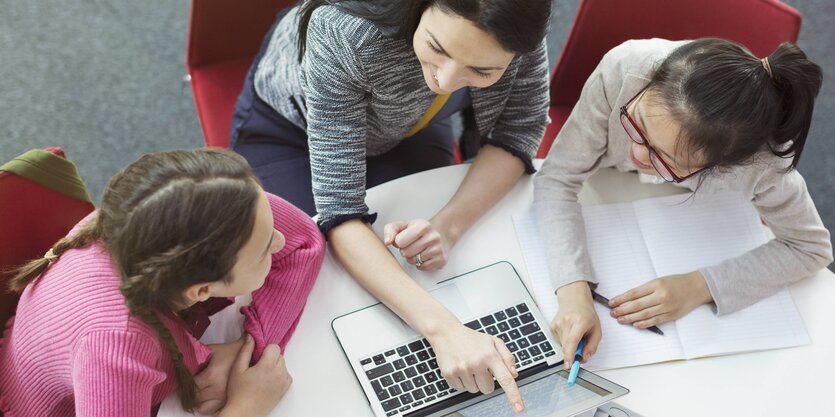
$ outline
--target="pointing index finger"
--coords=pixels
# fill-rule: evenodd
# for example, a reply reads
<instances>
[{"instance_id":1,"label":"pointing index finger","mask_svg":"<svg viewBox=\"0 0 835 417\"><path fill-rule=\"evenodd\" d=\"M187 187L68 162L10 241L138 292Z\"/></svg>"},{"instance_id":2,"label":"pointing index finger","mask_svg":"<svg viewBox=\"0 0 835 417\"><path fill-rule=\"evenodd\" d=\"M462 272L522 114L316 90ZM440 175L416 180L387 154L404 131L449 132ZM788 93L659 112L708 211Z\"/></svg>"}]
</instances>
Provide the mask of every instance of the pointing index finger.
<instances>
[{"instance_id":1,"label":"pointing index finger","mask_svg":"<svg viewBox=\"0 0 835 417\"><path fill-rule=\"evenodd\" d=\"M491 367L490 370L494 377L504 391L509 402L513 408L517 413L524 410L524 405L521 393L515 381L507 367L500 358L496 358L496 360Z\"/></svg>"}]
</instances>

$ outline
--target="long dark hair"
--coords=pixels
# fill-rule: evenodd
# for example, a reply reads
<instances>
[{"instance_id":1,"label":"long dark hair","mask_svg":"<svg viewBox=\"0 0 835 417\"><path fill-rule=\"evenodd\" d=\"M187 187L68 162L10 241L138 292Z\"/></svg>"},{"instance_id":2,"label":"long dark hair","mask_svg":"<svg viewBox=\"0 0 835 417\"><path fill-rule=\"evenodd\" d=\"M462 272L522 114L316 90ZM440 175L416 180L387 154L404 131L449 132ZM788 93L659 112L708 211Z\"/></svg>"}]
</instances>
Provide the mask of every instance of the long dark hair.
<instances>
[{"instance_id":1,"label":"long dark hair","mask_svg":"<svg viewBox=\"0 0 835 417\"><path fill-rule=\"evenodd\" d=\"M314 10L323 5L336 5L352 15L367 19L374 23L386 34L397 39L412 40L423 13L429 6L436 6L445 12L459 16L472 22L478 27L493 36L505 50L517 54L522 54L536 50L548 31L552 0L366 0L305 0L299 10L299 62L303 60L309 23Z\"/></svg>"},{"instance_id":2,"label":"long dark hair","mask_svg":"<svg viewBox=\"0 0 835 417\"><path fill-rule=\"evenodd\" d=\"M120 289L131 313L149 325L158 333L173 361L181 402L184 409L192 411L196 404L196 385L170 332L158 315L171 315L182 305L181 292L192 285L205 282L228 281L238 253L253 231L256 207L260 194L260 187L245 160L232 152L215 149L200 149L189 151L168 151L144 156L117 173L109 182L103 194L101 206L95 216L75 233L60 240L51 249L55 255L99 241L105 246L120 271ZM47 271L51 261L41 258L29 262L16 270L10 288L18 292Z\"/></svg>"},{"instance_id":3,"label":"long dark hair","mask_svg":"<svg viewBox=\"0 0 835 417\"><path fill-rule=\"evenodd\" d=\"M782 43L764 62L741 45L724 39L704 38L686 44L673 51L660 65L653 74L649 86L661 103L681 125L681 134L688 155L702 155L707 167L718 168L742 164L767 146L774 155L792 159L788 171L796 168L803 150L810 126L816 97L821 87L822 79L821 68L807 58L806 54L794 44Z\"/></svg>"}]
</instances>

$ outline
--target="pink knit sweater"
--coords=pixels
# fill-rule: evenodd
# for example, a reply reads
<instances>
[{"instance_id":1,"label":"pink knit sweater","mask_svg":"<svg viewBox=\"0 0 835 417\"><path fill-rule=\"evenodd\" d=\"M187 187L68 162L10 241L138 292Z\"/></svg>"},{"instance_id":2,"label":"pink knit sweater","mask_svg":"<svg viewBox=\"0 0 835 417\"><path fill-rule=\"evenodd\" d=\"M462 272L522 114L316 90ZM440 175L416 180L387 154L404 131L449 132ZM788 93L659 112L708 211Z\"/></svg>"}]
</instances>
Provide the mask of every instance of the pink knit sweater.
<instances>
[{"instance_id":1,"label":"pink knit sweater","mask_svg":"<svg viewBox=\"0 0 835 417\"><path fill-rule=\"evenodd\" d=\"M35 283L28 286L22 295L15 318L9 321L4 337L0 342L0 408L6 417L111 416L129 417L150 415L152 409L177 388L170 357L153 329L129 313L119 289L119 275L112 265L109 255L101 245L95 244L84 248L66 251ZM283 349L291 336L322 263L325 245L319 230L306 214L276 196L268 195L277 228L286 236L286 246L272 257L272 267L263 287L253 293L253 303L243 309L246 330L256 341L255 357L259 357L267 343L279 343ZM190 370L195 373L210 357L211 350L194 338L183 320L164 318Z\"/></svg>"}]
</instances>

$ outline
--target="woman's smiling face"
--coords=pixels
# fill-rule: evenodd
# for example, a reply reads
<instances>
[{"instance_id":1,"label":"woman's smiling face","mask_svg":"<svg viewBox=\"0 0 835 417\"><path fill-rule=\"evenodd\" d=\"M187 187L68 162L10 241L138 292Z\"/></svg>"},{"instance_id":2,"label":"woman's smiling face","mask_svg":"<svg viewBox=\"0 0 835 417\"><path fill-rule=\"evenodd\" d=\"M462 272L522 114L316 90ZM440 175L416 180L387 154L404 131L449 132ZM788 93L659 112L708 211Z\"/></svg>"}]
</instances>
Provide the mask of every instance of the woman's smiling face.
<instances>
[{"instance_id":1,"label":"woman's smiling face","mask_svg":"<svg viewBox=\"0 0 835 417\"><path fill-rule=\"evenodd\" d=\"M504 49L492 35L477 27L470 21L457 15L448 13L436 6L430 6L423 13L413 39L413 46L417 57L420 62L425 80L429 89L437 94L449 94L463 87L485 88L497 82L504 73L515 54Z\"/></svg>"}]
</instances>

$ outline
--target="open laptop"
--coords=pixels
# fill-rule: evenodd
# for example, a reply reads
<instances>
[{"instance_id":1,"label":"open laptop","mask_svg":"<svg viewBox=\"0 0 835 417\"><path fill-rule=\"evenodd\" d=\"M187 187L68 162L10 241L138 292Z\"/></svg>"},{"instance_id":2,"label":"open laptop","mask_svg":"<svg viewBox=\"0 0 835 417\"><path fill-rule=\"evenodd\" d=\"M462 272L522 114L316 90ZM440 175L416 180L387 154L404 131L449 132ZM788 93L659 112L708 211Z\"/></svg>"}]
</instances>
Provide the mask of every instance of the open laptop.
<instances>
[{"instance_id":1,"label":"open laptop","mask_svg":"<svg viewBox=\"0 0 835 417\"><path fill-rule=\"evenodd\" d=\"M567 372L563 370L563 354L553 339L548 325L514 267L509 262L499 262L441 282L430 293L468 327L500 338L514 355L519 376L517 382L526 404L525 416L562 417L580 414L628 393L627 389L582 369L574 387L566 388ZM333 330L376 416L439 417L516 416L500 388L488 395L455 391L441 376L433 349L423 337L381 303L335 318L332 323Z\"/></svg>"}]
</instances>

